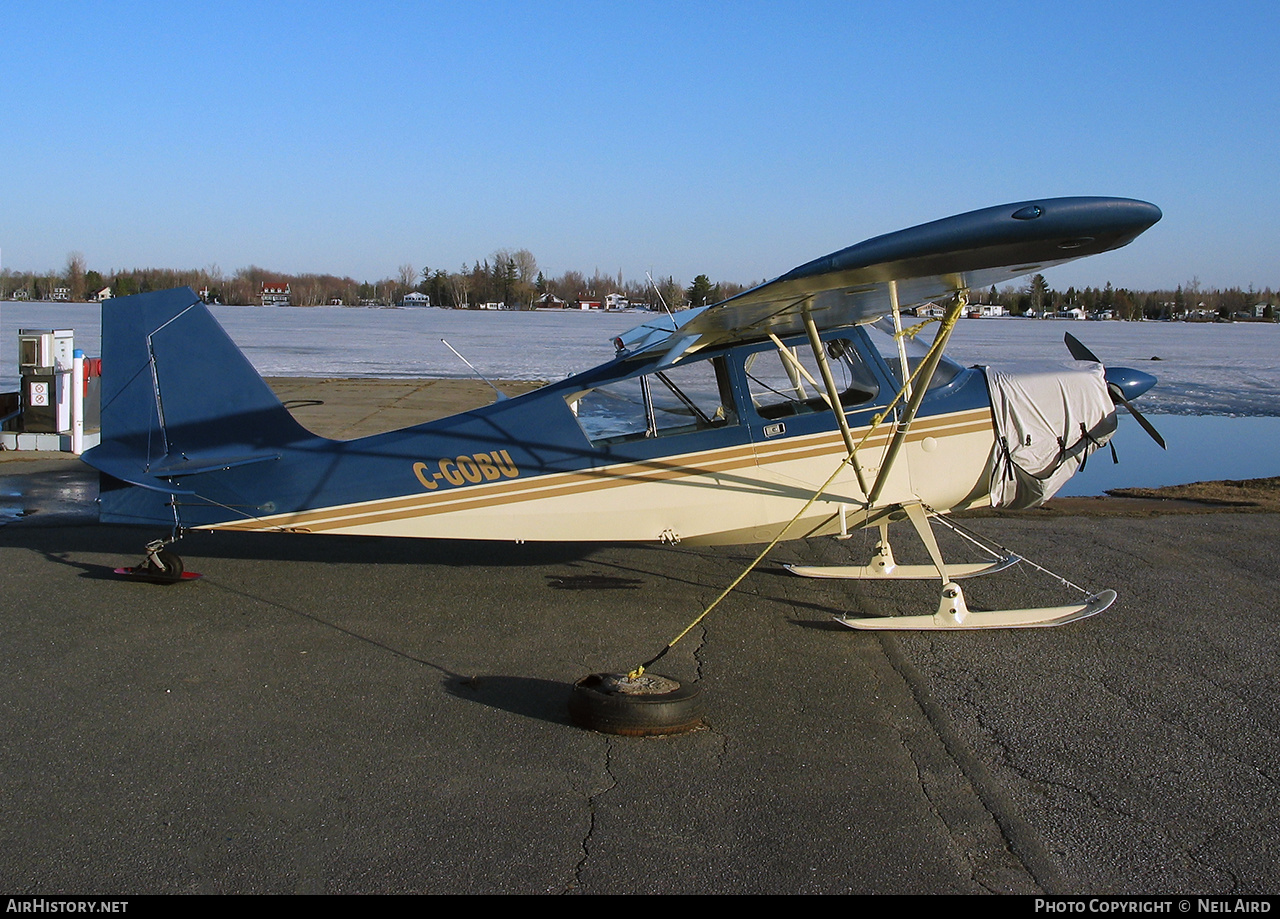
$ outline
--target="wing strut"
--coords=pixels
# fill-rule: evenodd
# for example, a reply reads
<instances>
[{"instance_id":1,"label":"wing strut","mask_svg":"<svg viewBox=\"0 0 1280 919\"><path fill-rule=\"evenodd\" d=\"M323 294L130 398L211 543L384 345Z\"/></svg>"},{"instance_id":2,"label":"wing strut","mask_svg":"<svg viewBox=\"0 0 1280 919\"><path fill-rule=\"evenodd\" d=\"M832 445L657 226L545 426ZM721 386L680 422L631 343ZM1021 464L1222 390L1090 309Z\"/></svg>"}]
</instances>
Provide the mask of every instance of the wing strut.
<instances>
[{"instance_id":1,"label":"wing strut","mask_svg":"<svg viewBox=\"0 0 1280 919\"><path fill-rule=\"evenodd\" d=\"M940 330L922 365L917 372L919 379L913 391L909 388L911 384L904 365L904 390L910 392L908 404L900 418L871 492L868 496L869 504L874 505L882 490L911 424L927 391L955 324L967 304L967 291L958 291L954 301L943 318ZM903 346L898 335L899 347ZM895 312L895 325L898 320Z\"/></svg>"},{"instance_id":2,"label":"wing strut","mask_svg":"<svg viewBox=\"0 0 1280 919\"><path fill-rule=\"evenodd\" d=\"M888 285L891 307L891 313L895 335L895 341L898 351L901 377L904 381L904 390L906 398L910 400L913 394L909 365L900 317L900 307L897 284L897 280L890 280Z\"/></svg>"},{"instance_id":3,"label":"wing strut","mask_svg":"<svg viewBox=\"0 0 1280 919\"><path fill-rule=\"evenodd\" d=\"M834 379L811 312L806 305L803 314L806 332L826 390L826 398L835 416L861 491L864 497L869 494L861 466L856 457L857 446L854 441Z\"/></svg>"}]
</instances>

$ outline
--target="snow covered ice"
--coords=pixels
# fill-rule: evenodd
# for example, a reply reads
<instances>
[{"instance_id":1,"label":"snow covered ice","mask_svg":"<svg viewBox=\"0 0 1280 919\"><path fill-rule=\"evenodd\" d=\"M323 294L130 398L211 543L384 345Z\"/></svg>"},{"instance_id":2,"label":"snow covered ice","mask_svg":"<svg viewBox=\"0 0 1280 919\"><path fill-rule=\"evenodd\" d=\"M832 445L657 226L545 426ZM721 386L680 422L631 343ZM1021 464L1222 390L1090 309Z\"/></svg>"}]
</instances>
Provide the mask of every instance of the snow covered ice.
<instances>
[{"instance_id":1,"label":"snow covered ice","mask_svg":"<svg viewBox=\"0 0 1280 919\"><path fill-rule=\"evenodd\" d=\"M212 311L262 375L270 376L409 378L466 378L474 375L439 339L445 339L482 373L494 379L560 379L608 360L613 354L612 337L654 317L636 310L612 313L571 311L507 312L406 309L250 307L215 306ZM963 364L995 364L1015 369L1069 359L1062 336L1070 331L1106 363L1146 370L1159 378L1159 384L1138 403L1147 414L1280 416L1280 323L1196 324L1192 323L1039 321L1012 319L965 320L957 325L948 354ZM17 389L17 329L22 328L75 328L76 346L92 356L100 353L99 314L96 304L0 303L0 335L9 359L0 361L0 388Z\"/></svg>"},{"instance_id":2,"label":"snow covered ice","mask_svg":"<svg viewBox=\"0 0 1280 919\"><path fill-rule=\"evenodd\" d=\"M1280 325L1268 323L1199 324L1146 322L1082 322L1011 319L965 319L957 325L948 354L964 365L989 364L1016 369L1070 359L1062 335L1070 331L1106 363L1150 371L1160 382L1136 403L1153 420L1170 445L1161 452L1123 412L1116 442L1122 463L1117 467L1100 451L1061 493L1093 495L1113 486L1166 484L1214 478L1248 478L1280 474ZM493 379L558 380L612 358L612 337L654 317L645 312L506 312L325 307L309 308L216 306L212 311L261 374L268 376L408 378L469 378L475 374L440 341L446 339L481 373ZM100 316L96 304L0 303L0 392L18 388L17 337L18 328L73 328L77 347L92 357L100 353Z\"/></svg>"}]
</instances>

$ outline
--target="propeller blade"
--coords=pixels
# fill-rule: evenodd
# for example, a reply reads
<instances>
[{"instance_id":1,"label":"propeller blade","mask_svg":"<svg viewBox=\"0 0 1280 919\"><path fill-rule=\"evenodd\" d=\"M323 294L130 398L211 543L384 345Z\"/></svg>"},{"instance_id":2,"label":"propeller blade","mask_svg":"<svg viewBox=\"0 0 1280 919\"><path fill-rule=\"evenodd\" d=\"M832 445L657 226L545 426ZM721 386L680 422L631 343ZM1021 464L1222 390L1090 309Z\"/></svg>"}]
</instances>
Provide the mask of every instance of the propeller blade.
<instances>
[{"instance_id":1,"label":"propeller blade","mask_svg":"<svg viewBox=\"0 0 1280 919\"><path fill-rule=\"evenodd\" d=\"M1125 396L1121 387L1113 382L1108 382L1108 390L1114 403L1123 405L1139 424L1162 449L1167 449L1165 441L1156 429L1133 405ZM1090 349L1068 332L1064 336L1064 342L1074 360L1103 363ZM1153 383L1155 378L1146 377Z\"/></svg>"},{"instance_id":2,"label":"propeller blade","mask_svg":"<svg viewBox=\"0 0 1280 919\"><path fill-rule=\"evenodd\" d=\"M1089 361L1097 363L1103 362L1086 346L1068 332L1064 337L1065 344L1072 356L1076 360Z\"/></svg>"},{"instance_id":3,"label":"propeller blade","mask_svg":"<svg viewBox=\"0 0 1280 919\"><path fill-rule=\"evenodd\" d=\"M1153 425L1141 414L1123 394L1119 387L1112 384L1107 387L1114 401L1118 402L1124 406L1140 425L1162 449L1167 449L1165 441Z\"/></svg>"}]
</instances>

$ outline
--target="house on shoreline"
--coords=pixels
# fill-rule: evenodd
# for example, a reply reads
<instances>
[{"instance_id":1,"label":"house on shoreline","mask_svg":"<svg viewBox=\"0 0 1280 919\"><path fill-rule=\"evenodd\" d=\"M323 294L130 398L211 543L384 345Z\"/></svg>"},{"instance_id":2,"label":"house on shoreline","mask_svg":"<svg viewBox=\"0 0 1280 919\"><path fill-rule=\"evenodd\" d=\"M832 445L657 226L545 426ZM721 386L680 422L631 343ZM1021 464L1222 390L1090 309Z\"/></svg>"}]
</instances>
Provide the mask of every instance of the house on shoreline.
<instances>
[{"instance_id":1,"label":"house on shoreline","mask_svg":"<svg viewBox=\"0 0 1280 919\"><path fill-rule=\"evenodd\" d=\"M263 282L261 286L261 306L290 306L291 287L287 282L282 284L271 282Z\"/></svg>"}]
</instances>

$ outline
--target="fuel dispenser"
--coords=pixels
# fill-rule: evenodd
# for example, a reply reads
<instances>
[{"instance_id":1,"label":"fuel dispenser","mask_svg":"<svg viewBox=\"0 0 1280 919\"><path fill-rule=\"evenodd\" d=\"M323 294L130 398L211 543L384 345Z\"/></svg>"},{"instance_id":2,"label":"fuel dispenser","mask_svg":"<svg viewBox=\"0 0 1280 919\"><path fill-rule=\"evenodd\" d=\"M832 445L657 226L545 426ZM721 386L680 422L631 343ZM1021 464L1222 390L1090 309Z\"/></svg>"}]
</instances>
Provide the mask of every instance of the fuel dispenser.
<instances>
[{"instance_id":1,"label":"fuel dispenser","mask_svg":"<svg viewBox=\"0 0 1280 919\"><path fill-rule=\"evenodd\" d=\"M74 330L45 330L19 329L19 362L23 427L25 431L37 433L62 433L70 431L72 423L71 413L72 377L74 353Z\"/></svg>"}]
</instances>

